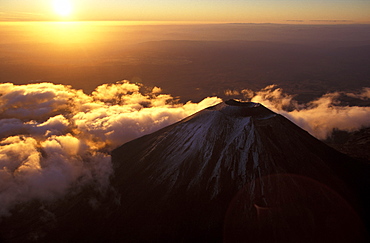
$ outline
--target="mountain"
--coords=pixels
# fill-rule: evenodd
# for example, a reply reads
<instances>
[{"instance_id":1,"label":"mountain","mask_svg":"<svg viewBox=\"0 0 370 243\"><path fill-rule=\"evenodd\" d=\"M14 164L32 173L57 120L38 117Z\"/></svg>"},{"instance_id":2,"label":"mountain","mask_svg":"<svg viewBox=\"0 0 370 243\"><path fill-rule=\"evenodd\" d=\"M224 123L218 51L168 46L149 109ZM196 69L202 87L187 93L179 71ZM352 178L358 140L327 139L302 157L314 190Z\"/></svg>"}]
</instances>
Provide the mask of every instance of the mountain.
<instances>
[{"instance_id":1,"label":"mountain","mask_svg":"<svg viewBox=\"0 0 370 243\"><path fill-rule=\"evenodd\" d=\"M326 145L282 116L257 103L229 100L208 108L165 128L127 143L111 152L115 172L111 180L111 190L104 196L99 196L93 188L87 188L81 192L69 195L67 199L45 206L35 202L22 207L11 217L0 223L0 239L16 242L32 241L37 242L222 242L367 242L366 226L369 218L368 205L369 171L368 166L350 158ZM98 199L93 210L89 204L91 198ZM39 212L49 212L53 217L40 217Z\"/></svg>"},{"instance_id":2,"label":"mountain","mask_svg":"<svg viewBox=\"0 0 370 243\"><path fill-rule=\"evenodd\" d=\"M351 163L349 158L325 145L285 118L256 103L229 100L199 112L177 123L151 134L125 144L112 152L112 161L116 166L114 184L126 198L123 204L128 208L127 215L134 230L139 227L138 233L131 230L122 234L132 235L142 242L152 239L164 240L213 242L223 240L233 242L261 242L261 237L265 237L267 242L356 242L356 237L361 235L361 220L351 205L357 205L355 192L350 188L363 183L359 178L366 177ZM141 211L141 217L137 217L137 210ZM148 229L147 233L140 233L142 229ZM266 218L260 219L260 213Z\"/></svg>"},{"instance_id":3,"label":"mountain","mask_svg":"<svg viewBox=\"0 0 370 243\"><path fill-rule=\"evenodd\" d=\"M349 132L341 131L337 130L332 133L332 136L325 140L324 142L330 146L341 152L357 159L366 161L370 161L370 127L366 127L357 131Z\"/></svg>"}]
</instances>

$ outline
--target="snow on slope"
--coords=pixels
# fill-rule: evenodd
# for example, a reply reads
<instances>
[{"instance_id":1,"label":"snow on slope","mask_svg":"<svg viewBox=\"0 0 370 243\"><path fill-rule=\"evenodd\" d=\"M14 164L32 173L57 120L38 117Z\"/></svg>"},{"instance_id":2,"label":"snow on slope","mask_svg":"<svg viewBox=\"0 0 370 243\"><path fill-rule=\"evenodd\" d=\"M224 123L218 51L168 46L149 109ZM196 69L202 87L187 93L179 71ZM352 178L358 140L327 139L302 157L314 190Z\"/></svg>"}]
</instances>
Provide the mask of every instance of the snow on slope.
<instances>
[{"instance_id":1,"label":"snow on slope","mask_svg":"<svg viewBox=\"0 0 370 243\"><path fill-rule=\"evenodd\" d=\"M279 164L275 162L285 159L290 156L296 160L301 154L293 146L305 146L297 142L291 142L289 137L293 136L292 141L302 134L294 135L296 133L301 133L305 136L310 136L300 129L295 132L296 127L289 122L284 129L285 124L276 127L282 121L287 122L285 119L261 105L256 103L230 100L201 111L169 127L142 138L151 141L139 153L135 154L133 160L125 167L136 166L138 171L142 170L149 175L150 183L154 185L165 184L168 192L186 186L187 191L205 184L211 198L218 195L223 183L230 183L238 185L238 189L247 183L263 175L279 172L289 171L289 168L284 168L285 164ZM281 131L274 131L266 135L265 127ZM120 148L112 155L119 159L119 155L115 155ZM303 148L302 154L307 153L307 148ZM291 167L298 167L293 164L287 164ZM316 168L321 171L324 168ZM285 153L294 155L283 155Z\"/></svg>"}]
</instances>

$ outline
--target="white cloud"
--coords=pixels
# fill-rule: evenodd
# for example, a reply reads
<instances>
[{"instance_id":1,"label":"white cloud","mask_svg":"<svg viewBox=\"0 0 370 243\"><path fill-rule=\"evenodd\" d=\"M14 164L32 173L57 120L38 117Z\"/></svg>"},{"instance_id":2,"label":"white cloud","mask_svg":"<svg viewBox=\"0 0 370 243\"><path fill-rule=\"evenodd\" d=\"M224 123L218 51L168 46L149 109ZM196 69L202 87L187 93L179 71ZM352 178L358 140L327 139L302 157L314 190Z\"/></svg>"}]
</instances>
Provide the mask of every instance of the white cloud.
<instances>
[{"instance_id":1,"label":"white cloud","mask_svg":"<svg viewBox=\"0 0 370 243\"><path fill-rule=\"evenodd\" d=\"M141 93L142 86L125 81L121 81L114 84L105 84L98 87L89 95L65 85L45 83L22 85L15 85L10 83L0 84L0 216L7 215L13 205L31 200L53 200L61 197L71 190L79 190L83 185L95 183L96 189L103 192L109 185L109 177L112 173L112 167L110 157L107 152L124 143L173 123L211 105L222 101L217 98L207 98L199 103L192 103L180 104L170 95L160 94L161 88L155 87L148 93Z\"/></svg>"},{"instance_id":2,"label":"white cloud","mask_svg":"<svg viewBox=\"0 0 370 243\"><path fill-rule=\"evenodd\" d=\"M221 102L218 97L208 97L198 103L189 102L181 104L168 94L161 94L161 89L157 87L150 89L125 81L112 84L105 84L98 87L89 95L65 85L46 83L22 85L15 85L10 83L0 84L0 216L6 215L15 204L35 199L40 200L53 200L61 197L72 190L78 190L83 186L94 183L97 190L103 192L109 185L109 177L113 171L108 152L120 145L138 137L155 131L180 120L198 111ZM338 100L341 95L346 95L364 100L369 98L369 88L364 88L361 92L348 94L338 92L327 94L320 98L307 104L299 104L294 100L294 96L286 94L280 89L273 85L256 92L251 90L231 91L243 95L245 99L261 103L271 109L284 115L317 137L324 138L329 135L334 128L351 131L366 126L370 126L370 107L341 106Z\"/></svg>"},{"instance_id":3,"label":"white cloud","mask_svg":"<svg viewBox=\"0 0 370 243\"><path fill-rule=\"evenodd\" d=\"M326 94L319 98L306 104L298 104L298 102L294 100L294 96L285 93L275 85L271 85L257 92L254 92L249 90L243 90L242 93L249 95L245 99L255 102L261 103L270 109L285 116L292 121L319 139L324 139L331 135L333 129L336 129L346 131L353 131L370 126L370 107L350 106L342 106L340 102L340 96L348 96L360 99L368 99L370 96L370 88L364 88L362 92L356 94L352 93L338 92L330 93ZM253 92L253 97L250 93Z\"/></svg>"},{"instance_id":4,"label":"white cloud","mask_svg":"<svg viewBox=\"0 0 370 243\"><path fill-rule=\"evenodd\" d=\"M357 98L365 100L370 99L370 87L365 87L361 90L363 91L356 94L354 93L348 93L346 94L350 97Z\"/></svg>"}]
</instances>

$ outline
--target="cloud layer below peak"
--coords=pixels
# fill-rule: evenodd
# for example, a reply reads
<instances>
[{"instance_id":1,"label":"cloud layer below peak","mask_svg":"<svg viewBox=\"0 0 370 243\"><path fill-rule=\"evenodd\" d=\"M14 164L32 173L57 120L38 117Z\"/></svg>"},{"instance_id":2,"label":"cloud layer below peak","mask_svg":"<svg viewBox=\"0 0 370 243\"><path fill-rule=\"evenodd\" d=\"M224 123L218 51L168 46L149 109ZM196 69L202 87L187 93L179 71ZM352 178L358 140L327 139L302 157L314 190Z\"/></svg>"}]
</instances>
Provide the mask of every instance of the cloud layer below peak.
<instances>
[{"instance_id":1,"label":"cloud layer below peak","mask_svg":"<svg viewBox=\"0 0 370 243\"><path fill-rule=\"evenodd\" d=\"M351 98L361 100L370 100L370 87L363 88L361 92L356 93L346 92L336 92L328 93L312 101L305 104L300 104L294 99L294 95L287 94L280 88L275 85L270 85L257 92L248 89L240 90L227 90L224 95L242 95L245 100L259 103L276 112L283 115L302 128L314 136L319 139L326 139L332 134L333 130L339 130L351 132L366 127L370 127L370 106L355 106L343 105L341 101L344 98Z\"/></svg>"},{"instance_id":2,"label":"cloud layer below peak","mask_svg":"<svg viewBox=\"0 0 370 243\"><path fill-rule=\"evenodd\" d=\"M10 215L11 209L18 204L35 200L48 202L61 198L69 192L77 191L87 185L92 185L97 191L102 193L109 188L109 178L113 172L109 151L124 143L174 123L198 111L221 102L221 98L209 97L198 103L189 102L182 104L170 95L163 93L159 87L150 88L127 81L121 81L116 83L100 85L89 95L70 86L48 83L42 83L23 85L15 85L11 83L0 83L0 217ZM370 88L365 88L359 93L340 92L328 93L317 99L306 104L299 104L292 95L287 94L275 85L270 85L259 91L245 90L225 90L225 96L241 96L244 100L261 103L270 109L283 115L319 139L326 139L334 129L351 131L370 126L370 106L343 106L339 99L346 97L362 100L370 100Z\"/></svg>"},{"instance_id":3,"label":"cloud layer below peak","mask_svg":"<svg viewBox=\"0 0 370 243\"><path fill-rule=\"evenodd\" d=\"M205 99L198 103L189 102L185 104L179 104L171 95L161 94L161 88L156 87L144 93L145 87L125 81L121 81L114 84L104 84L96 88L90 96L69 86L49 83L43 83L23 85L15 85L11 83L0 83L0 216L8 216L11 208L16 204L32 200L51 201L62 197L70 191L77 190L88 184L94 183L96 190L104 192L109 186L109 176L113 173L109 152L116 147L126 142L171 124L202 109L220 102L219 98L214 97Z\"/></svg>"}]
</instances>

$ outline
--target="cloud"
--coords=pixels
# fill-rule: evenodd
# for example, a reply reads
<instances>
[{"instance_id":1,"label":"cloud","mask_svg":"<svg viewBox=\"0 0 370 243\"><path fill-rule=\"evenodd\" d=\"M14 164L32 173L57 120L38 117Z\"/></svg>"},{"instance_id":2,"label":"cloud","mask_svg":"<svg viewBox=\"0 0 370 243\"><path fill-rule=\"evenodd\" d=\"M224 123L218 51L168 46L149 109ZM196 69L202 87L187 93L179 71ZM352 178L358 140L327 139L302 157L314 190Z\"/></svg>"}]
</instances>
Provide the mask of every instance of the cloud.
<instances>
[{"instance_id":1,"label":"cloud","mask_svg":"<svg viewBox=\"0 0 370 243\"><path fill-rule=\"evenodd\" d=\"M97 191L104 192L109 186L109 178L113 171L109 154L111 150L124 143L173 123L211 105L221 102L219 98L213 97L205 99L198 103L189 102L185 104L178 103L171 95L161 94L161 89L157 87L149 89L139 84L134 84L127 81L122 81L114 84L104 84L98 87L89 95L70 86L47 83L16 85L10 83L0 84L0 216L9 215L11 208L16 204L32 200L51 201L62 197L69 192L79 190L84 186L94 184Z\"/></svg>"},{"instance_id":2,"label":"cloud","mask_svg":"<svg viewBox=\"0 0 370 243\"><path fill-rule=\"evenodd\" d=\"M360 99L365 100L366 100L370 99L370 88L368 87L364 87L366 88L363 88L361 92L357 93L347 93L348 96L351 97Z\"/></svg>"},{"instance_id":3,"label":"cloud","mask_svg":"<svg viewBox=\"0 0 370 243\"><path fill-rule=\"evenodd\" d=\"M228 89L224 91L224 94L227 96L236 96L240 95L239 91L235 90Z\"/></svg>"},{"instance_id":4,"label":"cloud","mask_svg":"<svg viewBox=\"0 0 370 243\"><path fill-rule=\"evenodd\" d=\"M45 16L42 14L35 13L29 12L19 12L14 11L10 12L0 12L0 21L30 21L47 20Z\"/></svg>"},{"instance_id":5,"label":"cloud","mask_svg":"<svg viewBox=\"0 0 370 243\"><path fill-rule=\"evenodd\" d=\"M330 23L342 23L353 22L353 20L345 20L347 19L339 20L327 20L323 19L325 20L317 19L319 20L310 20L311 22L315 22Z\"/></svg>"},{"instance_id":6,"label":"cloud","mask_svg":"<svg viewBox=\"0 0 370 243\"><path fill-rule=\"evenodd\" d=\"M113 172L109 151L126 142L174 123L198 111L221 102L218 97L208 97L198 103L189 102L182 104L170 95L162 94L162 90L158 87L151 88L125 81L112 84L104 84L96 88L90 95L66 85L47 83L16 85L9 83L0 84L0 217L9 215L11 208L17 204L32 200L51 201L61 198L68 193L77 191L87 185L92 185L99 192L104 193L109 187L109 178ZM351 131L370 125L370 107L350 106L342 106L339 99L344 96L364 100L370 99L370 87L356 93L335 92L327 94L306 104L300 104L294 99L294 95L286 94L274 84L256 92L251 90L228 90L224 94L243 96L245 100L262 103L269 108L285 116L315 136L321 139L329 136L333 129ZM97 207L100 202L90 201L91 207Z\"/></svg>"},{"instance_id":7,"label":"cloud","mask_svg":"<svg viewBox=\"0 0 370 243\"><path fill-rule=\"evenodd\" d=\"M244 98L253 102L261 103L270 109L285 116L296 124L316 137L320 139L325 139L330 136L334 129L346 131L353 131L370 126L370 107L354 106L343 106L340 101L342 97L348 96L353 98L365 100L370 98L370 88L364 88L360 93L335 92L326 94L321 97L306 104L300 104L295 100L293 95L285 94L283 90L275 85L271 85L259 91L255 92L248 90L242 90L241 93L246 94Z\"/></svg>"}]
</instances>

